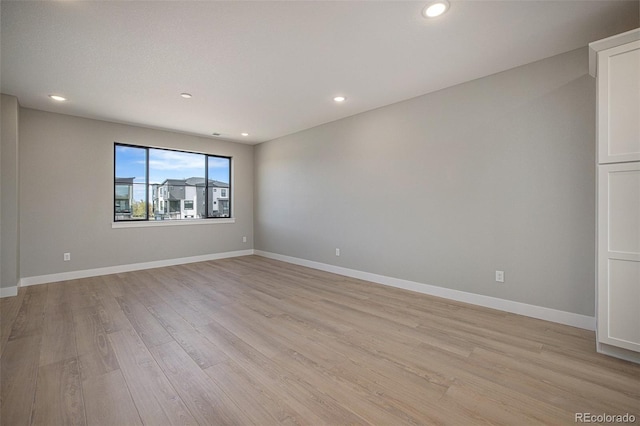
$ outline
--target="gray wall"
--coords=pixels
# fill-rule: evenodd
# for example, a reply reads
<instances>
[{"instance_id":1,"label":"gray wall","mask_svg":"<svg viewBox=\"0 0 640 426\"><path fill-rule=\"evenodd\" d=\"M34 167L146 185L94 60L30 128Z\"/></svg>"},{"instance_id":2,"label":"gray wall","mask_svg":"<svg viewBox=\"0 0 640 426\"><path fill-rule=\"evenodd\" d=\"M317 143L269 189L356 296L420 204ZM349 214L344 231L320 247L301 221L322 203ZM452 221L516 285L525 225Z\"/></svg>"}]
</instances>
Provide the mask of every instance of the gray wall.
<instances>
[{"instance_id":1,"label":"gray wall","mask_svg":"<svg viewBox=\"0 0 640 426\"><path fill-rule=\"evenodd\" d=\"M255 149L255 248L262 250L388 276L592 316L594 312L595 201L595 82L588 74L588 49L584 48L498 74L331 123L259 145ZM506 284L495 283L495 270L506 270ZM341 257L335 257L335 248L341 248Z\"/></svg>"},{"instance_id":2,"label":"gray wall","mask_svg":"<svg viewBox=\"0 0 640 426\"><path fill-rule=\"evenodd\" d=\"M20 109L21 242L21 277L30 277L56 273L249 249L253 248L253 147L251 146L176 133L69 116L28 109ZM113 141L223 155L233 157L235 224L195 225L142 228L112 229L113 211ZM63 262L63 252L71 252L71 262ZM242 243L242 236L248 236L248 243Z\"/></svg>"},{"instance_id":3,"label":"gray wall","mask_svg":"<svg viewBox=\"0 0 640 426\"><path fill-rule=\"evenodd\" d=\"M0 150L0 257L0 288L16 287L20 277L19 253L20 243L19 226L20 222L19 209L19 186L18 139L19 105L16 97L2 94L0 109L1 113Z\"/></svg>"}]
</instances>

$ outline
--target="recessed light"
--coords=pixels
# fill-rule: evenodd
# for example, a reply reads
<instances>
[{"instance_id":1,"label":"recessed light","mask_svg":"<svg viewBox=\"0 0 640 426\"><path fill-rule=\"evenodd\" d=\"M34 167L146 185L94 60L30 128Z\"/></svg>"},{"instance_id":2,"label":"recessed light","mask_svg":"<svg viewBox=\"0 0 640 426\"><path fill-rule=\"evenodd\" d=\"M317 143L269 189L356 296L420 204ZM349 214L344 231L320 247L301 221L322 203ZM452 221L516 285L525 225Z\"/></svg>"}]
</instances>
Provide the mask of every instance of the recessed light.
<instances>
[{"instance_id":1,"label":"recessed light","mask_svg":"<svg viewBox=\"0 0 640 426\"><path fill-rule=\"evenodd\" d=\"M345 101L346 99L346 97L342 96L337 96L333 98L334 101L340 103Z\"/></svg>"},{"instance_id":2,"label":"recessed light","mask_svg":"<svg viewBox=\"0 0 640 426\"><path fill-rule=\"evenodd\" d=\"M192 95L188 93L181 93L180 96L186 99L192 98Z\"/></svg>"},{"instance_id":3,"label":"recessed light","mask_svg":"<svg viewBox=\"0 0 640 426\"><path fill-rule=\"evenodd\" d=\"M58 95L49 95L50 98L56 101L62 102L67 100L66 98Z\"/></svg>"},{"instance_id":4,"label":"recessed light","mask_svg":"<svg viewBox=\"0 0 640 426\"><path fill-rule=\"evenodd\" d=\"M424 8L422 14L423 12L424 17L429 18L434 18L443 14L449 9L450 5L447 0L437 0L427 4Z\"/></svg>"},{"instance_id":5,"label":"recessed light","mask_svg":"<svg viewBox=\"0 0 640 426\"><path fill-rule=\"evenodd\" d=\"M244 132L240 134L243 135L241 136L245 137L249 136L249 133Z\"/></svg>"}]
</instances>

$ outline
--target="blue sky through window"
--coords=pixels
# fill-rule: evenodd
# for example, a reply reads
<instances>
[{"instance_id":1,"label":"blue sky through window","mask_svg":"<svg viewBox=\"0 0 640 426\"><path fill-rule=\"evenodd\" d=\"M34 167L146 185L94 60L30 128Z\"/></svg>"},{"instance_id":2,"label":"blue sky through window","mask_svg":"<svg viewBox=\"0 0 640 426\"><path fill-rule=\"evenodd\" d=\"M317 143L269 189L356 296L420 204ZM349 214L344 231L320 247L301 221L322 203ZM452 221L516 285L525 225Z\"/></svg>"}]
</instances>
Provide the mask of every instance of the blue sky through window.
<instances>
[{"instance_id":1,"label":"blue sky through window","mask_svg":"<svg viewBox=\"0 0 640 426\"><path fill-rule=\"evenodd\" d=\"M149 148L149 184L160 183L167 179L185 179L193 177L199 177L204 178L205 170L205 154L190 153ZM116 145L115 159L116 163L115 167L116 177L134 178L134 200L145 200L146 159L145 148L141 148L129 146ZM230 159L209 156L209 179L229 183L229 175Z\"/></svg>"}]
</instances>

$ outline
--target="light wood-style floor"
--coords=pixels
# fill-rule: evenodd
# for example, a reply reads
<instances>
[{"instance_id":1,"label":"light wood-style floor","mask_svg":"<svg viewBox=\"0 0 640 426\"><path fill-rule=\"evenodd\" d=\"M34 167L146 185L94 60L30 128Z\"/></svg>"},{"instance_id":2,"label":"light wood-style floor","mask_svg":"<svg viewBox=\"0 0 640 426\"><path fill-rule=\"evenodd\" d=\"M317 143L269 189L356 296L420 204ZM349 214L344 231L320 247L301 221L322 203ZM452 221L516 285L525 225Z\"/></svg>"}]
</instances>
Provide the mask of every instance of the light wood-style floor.
<instances>
[{"instance_id":1,"label":"light wood-style floor","mask_svg":"<svg viewBox=\"0 0 640 426\"><path fill-rule=\"evenodd\" d=\"M250 256L21 288L17 297L1 299L2 425L48 424L131 425L207 424L268 425L283 424L320 425L365 424L388 425L417 424L574 424L574 412L618 414L632 413L640 419L640 366L595 353L593 332L408 292L254 256Z\"/></svg>"}]
</instances>

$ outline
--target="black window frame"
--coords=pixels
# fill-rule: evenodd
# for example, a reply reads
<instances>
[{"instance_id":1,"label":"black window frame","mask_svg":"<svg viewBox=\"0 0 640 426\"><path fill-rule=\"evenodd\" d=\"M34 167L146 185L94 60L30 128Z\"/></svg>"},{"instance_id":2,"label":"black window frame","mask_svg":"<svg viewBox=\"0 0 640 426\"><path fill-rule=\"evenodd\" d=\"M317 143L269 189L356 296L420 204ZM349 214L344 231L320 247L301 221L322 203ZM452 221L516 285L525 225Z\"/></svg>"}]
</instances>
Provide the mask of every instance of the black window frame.
<instances>
[{"instance_id":1,"label":"black window frame","mask_svg":"<svg viewBox=\"0 0 640 426\"><path fill-rule=\"evenodd\" d=\"M151 146L137 145L128 143L114 142L113 159L113 195L112 199L113 211L113 222L156 222L155 217L150 218L149 211L149 206L153 204L153 200L149 199L151 195L149 177L149 151L150 149L184 153L204 156L204 181L203 185L204 191L204 213L203 217L192 218L188 219L175 219L167 220L178 222L186 220L194 220L198 221L203 220L223 221L233 218L232 211L232 189L233 157L207 153L181 150ZM145 206L145 219L118 219L115 205L117 180L116 171L116 163L117 149L119 146L145 150ZM221 217L215 216L209 216L209 209L210 205L209 194L209 188L212 188L209 183L209 158L219 158L227 160L229 164L228 185L228 189L229 211L228 216ZM130 206L131 211L133 206Z\"/></svg>"}]
</instances>

